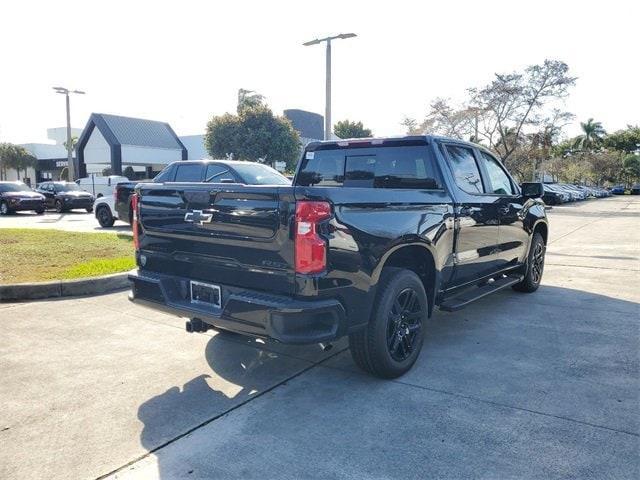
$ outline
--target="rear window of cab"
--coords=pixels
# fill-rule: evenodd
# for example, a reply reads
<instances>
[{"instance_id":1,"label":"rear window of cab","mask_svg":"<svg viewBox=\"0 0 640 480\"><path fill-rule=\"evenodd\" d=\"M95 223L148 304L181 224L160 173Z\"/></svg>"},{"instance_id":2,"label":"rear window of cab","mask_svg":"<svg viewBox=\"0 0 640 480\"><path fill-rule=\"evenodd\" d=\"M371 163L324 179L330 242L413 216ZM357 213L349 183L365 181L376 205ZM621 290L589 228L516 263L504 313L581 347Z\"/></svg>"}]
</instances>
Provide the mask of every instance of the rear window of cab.
<instances>
[{"instance_id":1,"label":"rear window of cab","mask_svg":"<svg viewBox=\"0 0 640 480\"><path fill-rule=\"evenodd\" d=\"M375 145L366 144L339 148L330 144L320 149L306 151L295 181L295 185L308 186L377 188L442 189L442 183L431 151L426 144Z\"/></svg>"}]
</instances>

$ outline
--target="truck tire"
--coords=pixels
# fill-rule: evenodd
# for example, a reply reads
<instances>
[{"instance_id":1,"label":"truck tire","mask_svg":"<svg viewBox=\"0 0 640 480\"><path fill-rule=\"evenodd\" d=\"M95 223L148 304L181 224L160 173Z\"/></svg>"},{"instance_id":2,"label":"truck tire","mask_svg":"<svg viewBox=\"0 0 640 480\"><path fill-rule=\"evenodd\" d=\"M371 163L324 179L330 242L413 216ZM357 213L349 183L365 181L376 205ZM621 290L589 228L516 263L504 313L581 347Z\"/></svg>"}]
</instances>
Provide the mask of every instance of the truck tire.
<instances>
[{"instance_id":1,"label":"truck tire","mask_svg":"<svg viewBox=\"0 0 640 480\"><path fill-rule=\"evenodd\" d=\"M424 326L428 310L427 296L421 280L415 273L409 270L397 268L385 268L382 273L375 302L369 322L366 328L349 336L349 343L352 356L358 366L374 376L387 379L399 377L408 371L418 358L424 339Z\"/></svg>"},{"instance_id":2,"label":"truck tire","mask_svg":"<svg viewBox=\"0 0 640 480\"><path fill-rule=\"evenodd\" d=\"M536 231L533 236L528 257L525 275L522 281L512 286L513 289L517 291L529 293L535 292L539 287L541 281L544 268L544 263L546 250L546 246L543 238L541 234Z\"/></svg>"},{"instance_id":3,"label":"truck tire","mask_svg":"<svg viewBox=\"0 0 640 480\"><path fill-rule=\"evenodd\" d=\"M101 227L105 228L112 227L114 224L115 220L108 207L106 206L101 206L96 209L96 217Z\"/></svg>"}]
</instances>

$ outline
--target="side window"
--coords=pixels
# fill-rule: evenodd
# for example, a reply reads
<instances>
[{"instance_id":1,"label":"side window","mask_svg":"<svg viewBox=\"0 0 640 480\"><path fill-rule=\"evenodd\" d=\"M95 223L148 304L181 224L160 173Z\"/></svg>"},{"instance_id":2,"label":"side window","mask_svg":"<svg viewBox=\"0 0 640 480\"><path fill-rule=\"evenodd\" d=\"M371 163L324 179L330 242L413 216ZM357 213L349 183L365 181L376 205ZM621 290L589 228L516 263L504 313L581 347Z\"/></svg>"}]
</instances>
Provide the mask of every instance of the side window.
<instances>
[{"instance_id":1,"label":"side window","mask_svg":"<svg viewBox=\"0 0 640 480\"><path fill-rule=\"evenodd\" d=\"M208 164L205 175L205 182L217 183L230 182L234 183L236 180L234 176L230 170L224 165L218 164Z\"/></svg>"},{"instance_id":2,"label":"side window","mask_svg":"<svg viewBox=\"0 0 640 480\"><path fill-rule=\"evenodd\" d=\"M199 163L191 163L189 164L177 165L175 177L174 182L202 182L202 169L203 165Z\"/></svg>"},{"instance_id":3,"label":"side window","mask_svg":"<svg viewBox=\"0 0 640 480\"><path fill-rule=\"evenodd\" d=\"M164 182L168 182L172 180L174 169L174 165L169 165L163 169L159 174L154 177L153 181L159 183Z\"/></svg>"},{"instance_id":4,"label":"side window","mask_svg":"<svg viewBox=\"0 0 640 480\"><path fill-rule=\"evenodd\" d=\"M344 180L345 152L340 150L322 150L306 152L296 183L297 185L312 186L316 185L321 186L341 186Z\"/></svg>"},{"instance_id":5,"label":"side window","mask_svg":"<svg viewBox=\"0 0 640 480\"><path fill-rule=\"evenodd\" d=\"M493 193L503 195L513 195L514 193L513 186L509 178L497 160L485 152L480 151L481 160L483 163L488 173Z\"/></svg>"},{"instance_id":6,"label":"side window","mask_svg":"<svg viewBox=\"0 0 640 480\"><path fill-rule=\"evenodd\" d=\"M465 191L473 194L484 193L484 190L479 170L474 157L472 149L466 147L454 145L446 145L445 147L448 153L455 180L458 186Z\"/></svg>"}]
</instances>

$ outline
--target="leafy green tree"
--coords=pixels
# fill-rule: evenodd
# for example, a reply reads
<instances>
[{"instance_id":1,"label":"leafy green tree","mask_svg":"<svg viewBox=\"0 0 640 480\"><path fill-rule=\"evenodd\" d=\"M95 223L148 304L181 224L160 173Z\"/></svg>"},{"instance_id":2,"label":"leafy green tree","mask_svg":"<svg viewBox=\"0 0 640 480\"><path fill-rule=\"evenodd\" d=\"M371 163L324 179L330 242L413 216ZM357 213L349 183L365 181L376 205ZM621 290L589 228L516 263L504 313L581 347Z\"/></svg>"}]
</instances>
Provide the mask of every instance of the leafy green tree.
<instances>
[{"instance_id":1,"label":"leafy green tree","mask_svg":"<svg viewBox=\"0 0 640 480\"><path fill-rule=\"evenodd\" d=\"M7 177L7 170L9 167L9 163L11 162L10 158L13 154L13 145L9 143L0 143L0 180L5 180Z\"/></svg>"},{"instance_id":2,"label":"leafy green tree","mask_svg":"<svg viewBox=\"0 0 640 480\"><path fill-rule=\"evenodd\" d=\"M240 88L238 91L238 95L237 112L239 114L245 109L251 109L265 106L264 100L264 96L253 91Z\"/></svg>"},{"instance_id":3,"label":"leafy green tree","mask_svg":"<svg viewBox=\"0 0 640 480\"><path fill-rule=\"evenodd\" d=\"M606 133L601 123L602 122L596 122L592 117L586 122L582 122L580 123L583 134L580 135L575 139L574 148L587 151L587 150L591 150L602 143L603 138Z\"/></svg>"},{"instance_id":4,"label":"leafy green tree","mask_svg":"<svg viewBox=\"0 0 640 480\"><path fill-rule=\"evenodd\" d=\"M634 183L640 179L640 155L627 155L623 161L623 174L627 179L628 184Z\"/></svg>"},{"instance_id":5,"label":"leafy green tree","mask_svg":"<svg viewBox=\"0 0 640 480\"><path fill-rule=\"evenodd\" d=\"M628 125L626 129L615 132L606 136L603 141L603 145L607 148L629 153L630 153L640 150L640 126L636 126Z\"/></svg>"},{"instance_id":6,"label":"leafy green tree","mask_svg":"<svg viewBox=\"0 0 640 480\"><path fill-rule=\"evenodd\" d=\"M32 155L23 147L9 143L4 143L0 145L0 176L3 180L7 178L7 169L15 169L19 180L21 172L23 170L26 178L28 168L37 168L37 158Z\"/></svg>"},{"instance_id":7,"label":"leafy green tree","mask_svg":"<svg viewBox=\"0 0 640 480\"><path fill-rule=\"evenodd\" d=\"M207 124L204 142L205 147L210 155L215 158L234 158L240 160L256 161L273 165L278 161L285 161L288 169L294 168L300 152L300 137L287 118L275 116L267 106L261 104L256 106L243 106L237 115L227 114L213 117Z\"/></svg>"},{"instance_id":8,"label":"leafy green tree","mask_svg":"<svg viewBox=\"0 0 640 480\"><path fill-rule=\"evenodd\" d=\"M348 120L343 120L338 122L334 126L334 134L340 138L344 139L353 138L358 138L371 137L373 132L369 129L364 127L362 122L360 121L357 122Z\"/></svg>"},{"instance_id":9,"label":"leafy green tree","mask_svg":"<svg viewBox=\"0 0 640 480\"><path fill-rule=\"evenodd\" d=\"M36 169L38 165L37 157L34 156L24 149L20 148L22 149L20 161L20 166L24 171L24 177L27 177L28 173L28 168Z\"/></svg>"}]
</instances>

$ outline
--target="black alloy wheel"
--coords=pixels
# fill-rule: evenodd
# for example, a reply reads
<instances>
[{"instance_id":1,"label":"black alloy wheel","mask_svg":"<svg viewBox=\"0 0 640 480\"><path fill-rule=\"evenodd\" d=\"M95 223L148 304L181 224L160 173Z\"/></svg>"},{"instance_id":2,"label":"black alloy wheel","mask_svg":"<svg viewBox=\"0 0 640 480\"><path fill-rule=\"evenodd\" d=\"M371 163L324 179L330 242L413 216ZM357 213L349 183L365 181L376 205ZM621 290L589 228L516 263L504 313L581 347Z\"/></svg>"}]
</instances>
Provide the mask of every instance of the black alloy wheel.
<instances>
[{"instance_id":1,"label":"black alloy wheel","mask_svg":"<svg viewBox=\"0 0 640 480\"><path fill-rule=\"evenodd\" d=\"M349 345L353 359L360 368L379 378L397 378L411 369L418 357L424 342L425 330L425 321L428 316L428 299L422 279L413 271L396 267L385 267L380 277L376 299L372 307L369 321L365 328L349 334Z\"/></svg>"},{"instance_id":2,"label":"black alloy wheel","mask_svg":"<svg viewBox=\"0 0 640 480\"><path fill-rule=\"evenodd\" d=\"M529 293L536 291L539 287L541 282L544 269L544 265L546 249L544 239L540 233L536 232L533 236L527 261L525 274L522 281L512 286L513 289L519 291Z\"/></svg>"},{"instance_id":3,"label":"black alloy wheel","mask_svg":"<svg viewBox=\"0 0 640 480\"><path fill-rule=\"evenodd\" d=\"M534 283L539 284L541 280L544 266L544 253L545 255L544 243L538 242L534 247L532 262L532 279Z\"/></svg>"},{"instance_id":4,"label":"black alloy wheel","mask_svg":"<svg viewBox=\"0 0 640 480\"><path fill-rule=\"evenodd\" d=\"M96 216L99 223L102 227L110 227L114 225L115 220L107 207L99 207L96 212Z\"/></svg>"},{"instance_id":5,"label":"black alloy wheel","mask_svg":"<svg viewBox=\"0 0 640 480\"><path fill-rule=\"evenodd\" d=\"M422 327L422 319L424 315L420 302L418 298L418 294L413 288L404 288L397 296L389 313L387 332L387 345L390 356L398 362L402 362L410 356L413 350L415 339Z\"/></svg>"}]
</instances>

